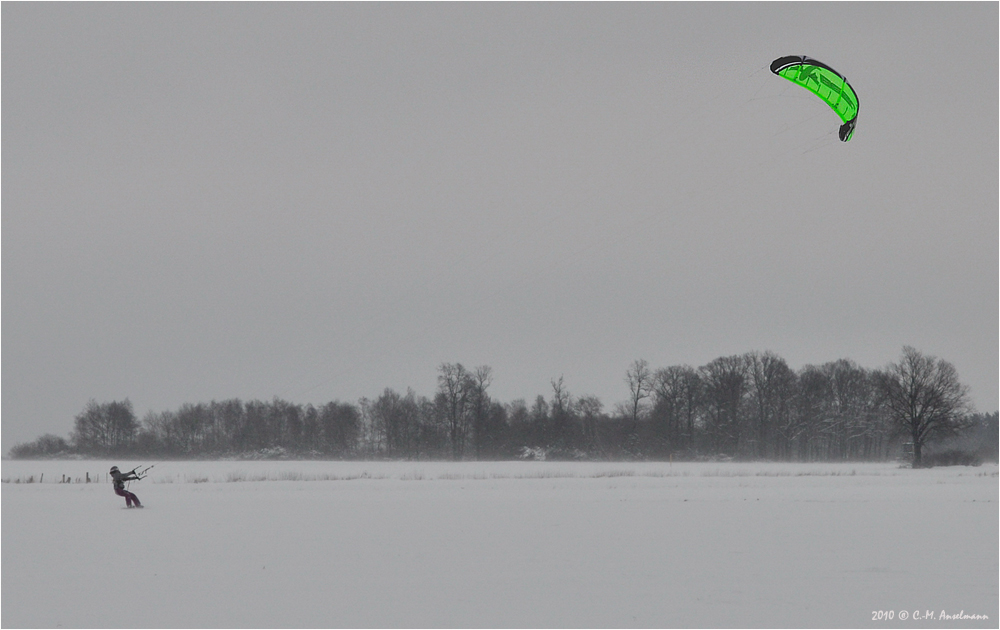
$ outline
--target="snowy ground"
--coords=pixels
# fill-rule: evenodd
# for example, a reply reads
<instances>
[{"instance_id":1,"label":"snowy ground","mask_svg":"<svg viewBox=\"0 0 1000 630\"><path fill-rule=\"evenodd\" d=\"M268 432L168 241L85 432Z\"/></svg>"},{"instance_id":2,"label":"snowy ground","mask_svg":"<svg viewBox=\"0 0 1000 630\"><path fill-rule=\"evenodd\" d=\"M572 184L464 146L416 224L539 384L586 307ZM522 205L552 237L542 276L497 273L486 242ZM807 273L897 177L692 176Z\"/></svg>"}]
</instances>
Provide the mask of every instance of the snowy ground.
<instances>
[{"instance_id":1,"label":"snowy ground","mask_svg":"<svg viewBox=\"0 0 1000 630\"><path fill-rule=\"evenodd\" d=\"M2 627L608 627L998 627L998 466L908 470L893 464L736 464L321 462L160 462L145 481L131 484L147 509L127 510L103 477L112 462L129 469L138 462L2 461ZM940 613L989 616L986 620L940 620ZM62 476L84 479L87 472L101 482L60 484ZM873 620L879 611L893 611L893 620Z\"/></svg>"}]
</instances>

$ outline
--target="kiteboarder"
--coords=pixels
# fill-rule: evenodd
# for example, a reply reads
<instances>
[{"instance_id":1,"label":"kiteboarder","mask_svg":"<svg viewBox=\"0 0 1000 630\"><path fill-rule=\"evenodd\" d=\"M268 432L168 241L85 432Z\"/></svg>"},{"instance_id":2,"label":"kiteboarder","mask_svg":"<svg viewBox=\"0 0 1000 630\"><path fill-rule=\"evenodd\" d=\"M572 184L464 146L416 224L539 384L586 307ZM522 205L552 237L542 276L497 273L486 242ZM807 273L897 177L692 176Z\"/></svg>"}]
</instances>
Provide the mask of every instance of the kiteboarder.
<instances>
[{"instance_id":1,"label":"kiteboarder","mask_svg":"<svg viewBox=\"0 0 1000 630\"><path fill-rule=\"evenodd\" d=\"M134 507L141 508L143 507L136 495L125 489L125 482L140 479L134 470L127 473L120 473L118 466L112 466L110 470L110 474L113 478L114 490L117 495L124 497L128 508L132 508L134 502Z\"/></svg>"}]
</instances>

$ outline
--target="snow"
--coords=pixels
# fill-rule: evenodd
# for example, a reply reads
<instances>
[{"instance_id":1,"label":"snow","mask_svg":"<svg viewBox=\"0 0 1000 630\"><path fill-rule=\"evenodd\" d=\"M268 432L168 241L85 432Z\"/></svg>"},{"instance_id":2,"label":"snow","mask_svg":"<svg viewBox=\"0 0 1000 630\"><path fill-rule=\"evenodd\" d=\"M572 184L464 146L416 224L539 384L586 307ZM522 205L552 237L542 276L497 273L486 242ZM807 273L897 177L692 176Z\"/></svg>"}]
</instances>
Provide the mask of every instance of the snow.
<instances>
[{"instance_id":1,"label":"snow","mask_svg":"<svg viewBox=\"0 0 1000 630\"><path fill-rule=\"evenodd\" d=\"M159 462L146 480L131 485L147 509L126 510L103 476L112 463L130 469L136 462L72 461L2 461L2 626L7 627L934 627L998 627L998 473L996 465L912 470L892 464L437 462ZM988 620L900 621L901 613L985 615ZM64 476L84 478L87 472L100 483L56 483ZM873 621L877 611L894 611L893 621Z\"/></svg>"}]
</instances>

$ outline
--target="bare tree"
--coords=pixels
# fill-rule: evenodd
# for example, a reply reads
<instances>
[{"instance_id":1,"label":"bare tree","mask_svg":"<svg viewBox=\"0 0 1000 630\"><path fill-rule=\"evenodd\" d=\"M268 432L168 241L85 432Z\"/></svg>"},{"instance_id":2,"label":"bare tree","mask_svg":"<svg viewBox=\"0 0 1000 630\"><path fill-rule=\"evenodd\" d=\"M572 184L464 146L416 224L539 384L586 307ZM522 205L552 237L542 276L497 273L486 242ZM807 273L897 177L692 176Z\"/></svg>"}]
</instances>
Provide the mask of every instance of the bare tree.
<instances>
[{"instance_id":1,"label":"bare tree","mask_svg":"<svg viewBox=\"0 0 1000 630\"><path fill-rule=\"evenodd\" d=\"M957 372L952 364L936 357L924 355L912 347L905 346L899 363L890 364L880 375L878 379L890 416L895 423L910 436L913 446L913 467L922 466L922 448L930 436L956 432L962 428L971 409L967 387L960 383Z\"/></svg>"},{"instance_id":2,"label":"bare tree","mask_svg":"<svg viewBox=\"0 0 1000 630\"><path fill-rule=\"evenodd\" d=\"M867 458L880 453L882 445L882 435L886 433L872 373L846 358L822 365L821 369L827 379L826 398L819 428L821 436L826 443L825 459Z\"/></svg>"},{"instance_id":3,"label":"bare tree","mask_svg":"<svg viewBox=\"0 0 1000 630\"><path fill-rule=\"evenodd\" d=\"M469 403L473 380L471 374L459 363L452 364L444 363L439 368L439 374L438 378L439 388L437 397L440 402L447 427L453 459L459 460L463 457L469 422Z\"/></svg>"},{"instance_id":4,"label":"bare tree","mask_svg":"<svg viewBox=\"0 0 1000 630\"><path fill-rule=\"evenodd\" d=\"M384 438L384 447L387 454L391 456L397 456L409 455L410 440L413 430L411 426L413 419L413 414L409 412L404 397L391 388L386 388L380 396L373 401L369 409L374 430Z\"/></svg>"},{"instance_id":5,"label":"bare tree","mask_svg":"<svg viewBox=\"0 0 1000 630\"><path fill-rule=\"evenodd\" d=\"M774 353L769 351L763 353L751 352L744 355L749 374L755 419L755 427L749 432L753 437L753 456L766 457L775 455L774 433L777 427L784 425L791 411L791 404L795 393L796 377L785 361Z\"/></svg>"},{"instance_id":6,"label":"bare tree","mask_svg":"<svg viewBox=\"0 0 1000 630\"><path fill-rule=\"evenodd\" d=\"M530 433L533 446L548 447L550 443L549 427L550 423L550 405L541 394L536 396L535 401L530 410Z\"/></svg>"},{"instance_id":7,"label":"bare tree","mask_svg":"<svg viewBox=\"0 0 1000 630\"><path fill-rule=\"evenodd\" d=\"M739 355L717 358L699 369L704 388L704 401L708 433L713 443L713 450L737 456L742 454L743 441L746 436L745 410L749 385L746 357Z\"/></svg>"},{"instance_id":8,"label":"bare tree","mask_svg":"<svg viewBox=\"0 0 1000 630\"><path fill-rule=\"evenodd\" d=\"M95 400L90 400L85 410L76 416L74 430L72 438L75 445L81 452L99 454L112 454L120 451L133 443L139 428L131 403L127 397L124 401L99 404Z\"/></svg>"},{"instance_id":9,"label":"bare tree","mask_svg":"<svg viewBox=\"0 0 1000 630\"><path fill-rule=\"evenodd\" d=\"M193 405L185 402L177 411L173 420L176 425L176 432L179 437L181 452L186 455L191 455L200 451L208 426L208 410L204 404Z\"/></svg>"},{"instance_id":10,"label":"bare tree","mask_svg":"<svg viewBox=\"0 0 1000 630\"><path fill-rule=\"evenodd\" d=\"M627 372L625 380L630 390L629 411L632 432L636 429L641 413L644 409L643 401L651 396L653 375L649 367L648 362L642 359L634 360Z\"/></svg>"},{"instance_id":11,"label":"bare tree","mask_svg":"<svg viewBox=\"0 0 1000 630\"><path fill-rule=\"evenodd\" d=\"M574 412L580 419L582 427L583 439L584 448L603 450L600 440L599 423L602 416L603 404L597 396L584 395L577 398L573 404Z\"/></svg>"},{"instance_id":12,"label":"bare tree","mask_svg":"<svg viewBox=\"0 0 1000 630\"><path fill-rule=\"evenodd\" d=\"M691 366L680 365L659 369L653 374L652 389L655 399L653 411L654 430L664 440L670 451L691 447L701 388L699 375Z\"/></svg>"},{"instance_id":13,"label":"bare tree","mask_svg":"<svg viewBox=\"0 0 1000 630\"><path fill-rule=\"evenodd\" d=\"M550 381L553 391L551 403L551 440L552 444L564 447L570 446L572 442L572 398L564 383L562 374L558 380L554 379Z\"/></svg>"},{"instance_id":14,"label":"bare tree","mask_svg":"<svg viewBox=\"0 0 1000 630\"><path fill-rule=\"evenodd\" d=\"M470 392L470 411L472 416L473 444L477 461L481 458L486 437L486 429L491 405L491 401L487 391L492 381L492 369L488 366L479 366L468 376Z\"/></svg>"},{"instance_id":15,"label":"bare tree","mask_svg":"<svg viewBox=\"0 0 1000 630\"><path fill-rule=\"evenodd\" d=\"M333 401L326 404L319 409L319 422L322 436L321 443L323 452L333 454L346 455L352 453L356 448L363 430L361 408L352 404Z\"/></svg>"}]
</instances>

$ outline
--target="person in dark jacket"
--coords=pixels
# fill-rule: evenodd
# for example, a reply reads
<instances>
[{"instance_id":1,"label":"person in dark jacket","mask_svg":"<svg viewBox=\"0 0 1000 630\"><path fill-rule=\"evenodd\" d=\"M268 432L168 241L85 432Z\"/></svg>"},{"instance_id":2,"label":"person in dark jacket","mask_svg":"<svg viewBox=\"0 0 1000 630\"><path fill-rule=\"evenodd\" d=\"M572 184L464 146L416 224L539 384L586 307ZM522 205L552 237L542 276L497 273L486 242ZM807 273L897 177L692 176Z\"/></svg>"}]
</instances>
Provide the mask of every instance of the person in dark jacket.
<instances>
[{"instance_id":1,"label":"person in dark jacket","mask_svg":"<svg viewBox=\"0 0 1000 630\"><path fill-rule=\"evenodd\" d=\"M128 508L132 508L134 502L134 507L141 508L143 507L139 501L138 497L134 494L125 489L125 482L132 480L138 480L139 478L134 471L126 473L121 473L117 466L112 466L110 470L110 474L113 478L114 490L117 495L124 497Z\"/></svg>"}]
</instances>

